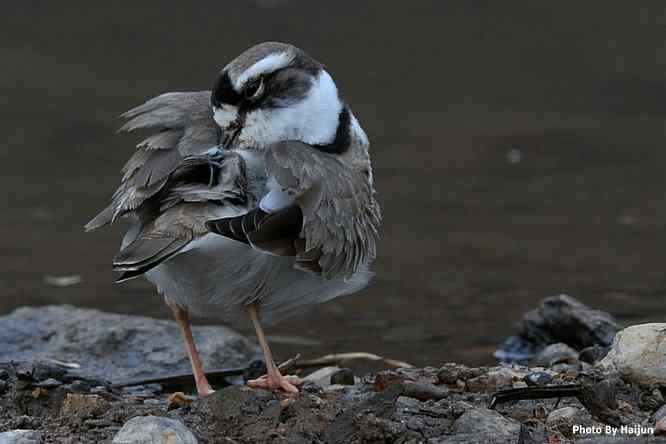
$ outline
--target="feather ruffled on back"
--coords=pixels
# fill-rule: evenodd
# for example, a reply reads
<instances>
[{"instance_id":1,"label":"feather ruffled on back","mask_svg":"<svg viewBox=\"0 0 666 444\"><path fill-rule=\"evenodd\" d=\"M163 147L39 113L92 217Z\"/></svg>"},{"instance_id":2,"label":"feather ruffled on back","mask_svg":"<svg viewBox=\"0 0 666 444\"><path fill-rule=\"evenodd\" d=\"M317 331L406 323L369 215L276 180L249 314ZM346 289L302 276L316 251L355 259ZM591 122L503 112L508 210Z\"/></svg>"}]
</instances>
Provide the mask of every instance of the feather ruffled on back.
<instances>
[{"instance_id":1,"label":"feather ruffled on back","mask_svg":"<svg viewBox=\"0 0 666 444\"><path fill-rule=\"evenodd\" d=\"M118 131L133 131L139 129L153 129L158 131L140 142L137 146L137 150L121 170L123 174L120 185L113 195L109 206L103 210L85 226L86 231L94 230L114 221L118 217L134 211L148 199L161 190L170 174L175 170L185 157L200 154L218 145L221 134L219 127L215 124L210 104L210 91L198 92L173 92L160 95L135 108L128 111L121 116L128 120Z\"/></svg>"}]
</instances>

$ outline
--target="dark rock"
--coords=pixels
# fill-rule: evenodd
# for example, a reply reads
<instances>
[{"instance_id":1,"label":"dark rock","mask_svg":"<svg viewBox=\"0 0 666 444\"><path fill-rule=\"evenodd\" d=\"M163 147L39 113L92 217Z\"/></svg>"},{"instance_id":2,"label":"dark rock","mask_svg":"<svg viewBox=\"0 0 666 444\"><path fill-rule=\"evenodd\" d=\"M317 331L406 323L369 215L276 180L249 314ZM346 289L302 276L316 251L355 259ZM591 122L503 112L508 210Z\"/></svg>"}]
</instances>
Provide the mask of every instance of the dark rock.
<instances>
[{"instance_id":1,"label":"dark rock","mask_svg":"<svg viewBox=\"0 0 666 444\"><path fill-rule=\"evenodd\" d=\"M579 354L579 360L591 364L595 364L603 359L608 353L611 347L605 347L598 345L592 345L594 346L587 347L581 350Z\"/></svg>"},{"instance_id":2,"label":"dark rock","mask_svg":"<svg viewBox=\"0 0 666 444\"><path fill-rule=\"evenodd\" d=\"M553 376L547 372L540 371L536 372L532 372L526 375L523 379L528 386L543 386L548 384L553 381Z\"/></svg>"},{"instance_id":3,"label":"dark rock","mask_svg":"<svg viewBox=\"0 0 666 444\"><path fill-rule=\"evenodd\" d=\"M330 380L331 384L348 385L355 385L355 377L354 373L351 369L347 368L342 368L330 376Z\"/></svg>"},{"instance_id":4,"label":"dark rock","mask_svg":"<svg viewBox=\"0 0 666 444\"><path fill-rule=\"evenodd\" d=\"M435 400L439 400L445 398L448 394L448 390L446 387L438 386L425 382L405 381L402 383L403 389L402 395L420 400L420 401Z\"/></svg>"},{"instance_id":5,"label":"dark rock","mask_svg":"<svg viewBox=\"0 0 666 444\"><path fill-rule=\"evenodd\" d=\"M531 359L548 345L558 343L565 343L577 351L595 345L609 347L612 343L615 335L619 328L614 318L608 313L590 308L573 298L565 295L547 297L542 301L539 308L524 315L523 320L519 323L517 334L506 339L495 352L495 357L502 361L526 362Z\"/></svg>"},{"instance_id":6,"label":"dark rock","mask_svg":"<svg viewBox=\"0 0 666 444\"><path fill-rule=\"evenodd\" d=\"M250 364L246 366L243 372L243 380L246 381L253 379L256 379L266 374L267 370L265 363L263 359L255 359L250 362Z\"/></svg>"},{"instance_id":7,"label":"dark rock","mask_svg":"<svg viewBox=\"0 0 666 444\"><path fill-rule=\"evenodd\" d=\"M153 377L159 374L191 372L180 334L175 322L135 316L127 316L67 306L47 306L36 308L20 308L6 316L0 318L0 360L27 360L34 361L52 359L80 364L80 375L94 375L98 378L117 381L135 378ZM194 326L193 331L202 358L207 368L242 366L259 354L258 349L252 342L228 328L220 326ZM40 369L29 368L20 373L20 379L27 380L54 378L62 380L52 373L47 376L40 373Z\"/></svg>"},{"instance_id":8,"label":"dark rock","mask_svg":"<svg viewBox=\"0 0 666 444\"><path fill-rule=\"evenodd\" d=\"M550 344L543 349L534 357L530 363L531 366L540 367L551 367L557 364L563 363L568 364L578 363L578 352L569 346L563 343L557 343L555 344Z\"/></svg>"}]
</instances>

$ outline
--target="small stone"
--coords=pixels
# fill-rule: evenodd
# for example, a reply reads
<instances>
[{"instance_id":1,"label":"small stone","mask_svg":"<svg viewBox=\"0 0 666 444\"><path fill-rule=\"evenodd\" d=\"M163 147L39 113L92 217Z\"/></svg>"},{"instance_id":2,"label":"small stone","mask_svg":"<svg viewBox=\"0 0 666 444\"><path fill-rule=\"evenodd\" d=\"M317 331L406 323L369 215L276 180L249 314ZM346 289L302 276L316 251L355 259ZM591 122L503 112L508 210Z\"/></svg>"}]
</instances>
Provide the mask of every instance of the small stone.
<instances>
[{"instance_id":1,"label":"small stone","mask_svg":"<svg viewBox=\"0 0 666 444\"><path fill-rule=\"evenodd\" d=\"M618 403L618 410L622 411L624 413L629 414L633 413L633 407L631 404L624 400L619 400Z\"/></svg>"},{"instance_id":2,"label":"small stone","mask_svg":"<svg viewBox=\"0 0 666 444\"><path fill-rule=\"evenodd\" d=\"M35 430L12 430L4 433L0 433L0 444L41 444L43 441L43 437L41 433Z\"/></svg>"},{"instance_id":3,"label":"small stone","mask_svg":"<svg viewBox=\"0 0 666 444\"><path fill-rule=\"evenodd\" d=\"M186 395L182 392L175 392L168 396L167 405L167 411L173 410L182 407L191 405L194 399Z\"/></svg>"},{"instance_id":4,"label":"small stone","mask_svg":"<svg viewBox=\"0 0 666 444\"><path fill-rule=\"evenodd\" d=\"M645 385L666 385L666 323L650 323L631 326L619 332L616 336L610 351L599 364L602 368L615 370L632 382Z\"/></svg>"},{"instance_id":5,"label":"small stone","mask_svg":"<svg viewBox=\"0 0 666 444\"><path fill-rule=\"evenodd\" d=\"M266 365L264 361L260 359L256 359L252 361L246 366L243 372L243 380L246 381L259 378L267 373Z\"/></svg>"},{"instance_id":6,"label":"small stone","mask_svg":"<svg viewBox=\"0 0 666 444\"><path fill-rule=\"evenodd\" d=\"M546 423L549 427L554 428L564 435L570 437L572 434L572 427L580 414L578 409L574 407L562 407L551 412L546 419Z\"/></svg>"},{"instance_id":7,"label":"small stone","mask_svg":"<svg viewBox=\"0 0 666 444\"><path fill-rule=\"evenodd\" d=\"M304 381L309 381L314 383L318 385L322 388L328 388L331 384L331 376L341 370L336 366L330 366L328 367L323 367L308 375L304 379Z\"/></svg>"},{"instance_id":8,"label":"small stone","mask_svg":"<svg viewBox=\"0 0 666 444\"><path fill-rule=\"evenodd\" d=\"M403 384L403 395L408 397L417 399L421 401L427 401L432 399L439 400L448 396L448 390L443 386L436 386L432 384L424 382L404 381Z\"/></svg>"},{"instance_id":9,"label":"small stone","mask_svg":"<svg viewBox=\"0 0 666 444\"><path fill-rule=\"evenodd\" d=\"M548 384L553 381L553 377L550 373L542 371L533 372L528 374L523 378L525 382L528 386L543 386Z\"/></svg>"},{"instance_id":10,"label":"small stone","mask_svg":"<svg viewBox=\"0 0 666 444\"><path fill-rule=\"evenodd\" d=\"M551 367L552 371L566 378L575 378L579 375L581 368L580 363L571 364L563 363L558 363Z\"/></svg>"},{"instance_id":11,"label":"small stone","mask_svg":"<svg viewBox=\"0 0 666 444\"><path fill-rule=\"evenodd\" d=\"M581 350L579 354L579 359L584 362L591 364L595 364L604 358L607 354L611 347L603 347L599 345L592 345L594 346L587 347Z\"/></svg>"},{"instance_id":12,"label":"small stone","mask_svg":"<svg viewBox=\"0 0 666 444\"><path fill-rule=\"evenodd\" d=\"M330 375L330 380L331 384L348 385L355 385L355 377L354 373L351 369L347 368L343 368L338 371Z\"/></svg>"},{"instance_id":13,"label":"small stone","mask_svg":"<svg viewBox=\"0 0 666 444\"><path fill-rule=\"evenodd\" d=\"M557 343L546 346L530 363L533 366L551 367L557 364L562 363L571 364L578 363L579 357L578 352L566 344L562 343Z\"/></svg>"},{"instance_id":14,"label":"small stone","mask_svg":"<svg viewBox=\"0 0 666 444\"><path fill-rule=\"evenodd\" d=\"M309 381L304 381L304 382L300 387L300 391L304 393L314 394L318 394L322 392L323 389L320 386L313 382Z\"/></svg>"},{"instance_id":15,"label":"small stone","mask_svg":"<svg viewBox=\"0 0 666 444\"><path fill-rule=\"evenodd\" d=\"M48 390L45 389L40 387L36 387L31 393L31 396L36 399L48 396Z\"/></svg>"},{"instance_id":16,"label":"small stone","mask_svg":"<svg viewBox=\"0 0 666 444\"><path fill-rule=\"evenodd\" d=\"M59 387L63 384L62 382L53 378L49 378L37 384L38 387L46 389Z\"/></svg>"},{"instance_id":17,"label":"small stone","mask_svg":"<svg viewBox=\"0 0 666 444\"><path fill-rule=\"evenodd\" d=\"M512 387L514 379L519 379L512 369L503 367L498 369L489 371L486 373L468 380L466 384L469 391L476 392L482 391L489 392L493 392L508 387Z\"/></svg>"},{"instance_id":18,"label":"small stone","mask_svg":"<svg viewBox=\"0 0 666 444\"><path fill-rule=\"evenodd\" d=\"M658 409L663 406L665 401L661 392L657 387L650 392L641 393L639 405L642 410L653 411Z\"/></svg>"},{"instance_id":19,"label":"small stone","mask_svg":"<svg viewBox=\"0 0 666 444\"><path fill-rule=\"evenodd\" d=\"M566 421L573 420L578 415L579 411L577 408L568 406L570 407L563 407L552 411L547 417L547 423L551 424L562 421Z\"/></svg>"},{"instance_id":20,"label":"small stone","mask_svg":"<svg viewBox=\"0 0 666 444\"><path fill-rule=\"evenodd\" d=\"M126 423L113 439L113 444L147 444L158 443L181 444L198 444L197 440L190 430L186 428L184 424L177 420L168 418L152 416L134 417Z\"/></svg>"},{"instance_id":21,"label":"small stone","mask_svg":"<svg viewBox=\"0 0 666 444\"><path fill-rule=\"evenodd\" d=\"M479 374L471 374L471 369L464 365L457 364L453 363L448 363L439 369L437 376L440 383L450 385L458 384L456 382L460 380L464 381L471 378L479 376Z\"/></svg>"},{"instance_id":22,"label":"small stone","mask_svg":"<svg viewBox=\"0 0 666 444\"><path fill-rule=\"evenodd\" d=\"M90 389L90 384L86 382L79 380L73 382L67 386L68 391L70 391L74 393L87 393Z\"/></svg>"},{"instance_id":23,"label":"small stone","mask_svg":"<svg viewBox=\"0 0 666 444\"><path fill-rule=\"evenodd\" d=\"M520 425L514 421L506 418L497 412L483 408L473 408L464 412L452 425L452 431L457 434L473 437L469 442L507 442L505 443L517 442L520 431Z\"/></svg>"},{"instance_id":24,"label":"small stone","mask_svg":"<svg viewBox=\"0 0 666 444\"><path fill-rule=\"evenodd\" d=\"M107 409L108 403L98 395L87 395L68 393L61 408L61 413L64 415L97 416Z\"/></svg>"}]
</instances>

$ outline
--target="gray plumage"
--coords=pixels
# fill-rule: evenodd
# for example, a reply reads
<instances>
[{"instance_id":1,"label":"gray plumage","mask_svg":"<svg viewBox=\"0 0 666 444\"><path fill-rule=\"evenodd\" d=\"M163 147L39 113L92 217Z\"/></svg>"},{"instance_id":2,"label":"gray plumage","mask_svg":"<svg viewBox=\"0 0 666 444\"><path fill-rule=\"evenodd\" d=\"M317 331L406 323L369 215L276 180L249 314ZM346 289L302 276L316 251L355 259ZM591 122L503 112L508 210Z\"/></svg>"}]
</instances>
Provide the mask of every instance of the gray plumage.
<instances>
[{"instance_id":1,"label":"gray plumage","mask_svg":"<svg viewBox=\"0 0 666 444\"><path fill-rule=\"evenodd\" d=\"M132 131L138 129L156 129L160 131L137 144L137 150L121 170L123 174L121 184L112 197L111 203L85 226L86 231L92 231L114 221L117 217L126 215L139 207L144 201L157 193L164 185L168 177L185 157L202 153L218 145L222 132L212 119L212 111L210 107L210 91L188 92L180 92L166 93L152 99L142 105L128 111L121 116L129 120L118 131Z\"/></svg>"},{"instance_id":2,"label":"gray plumage","mask_svg":"<svg viewBox=\"0 0 666 444\"><path fill-rule=\"evenodd\" d=\"M381 217L373 186L367 139L354 116L341 102L328 105L317 102L323 110L336 108L346 113L347 120L331 116L337 149L334 153L298 140L253 141L252 136L271 133L269 129L238 129L238 139L222 137L247 119L245 115L222 128L216 114L227 98L242 100L243 92L213 91L215 108L211 109L211 92L165 93L122 115L127 121L120 130L152 129L158 131L137 144L137 150L124 167L121 183L107 207L85 226L88 231L98 228L124 215L132 221L113 266L122 273L120 281L144 274L164 295L196 314L234 321L248 304L258 302L263 320L273 322L300 309L364 288L372 276L369 268L375 257ZM276 95L265 106L292 104L306 99L313 75L321 78L322 66L289 44L267 43L248 50L221 72L233 80L271 54L289 52L288 65L266 82ZM220 146L221 140L237 140L227 150ZM335 87L327 83L319 96L333 92ZM293 100L279 102L290 94ZM316 131L328 132L324 126Z\"/></svg>"}]
</instances>

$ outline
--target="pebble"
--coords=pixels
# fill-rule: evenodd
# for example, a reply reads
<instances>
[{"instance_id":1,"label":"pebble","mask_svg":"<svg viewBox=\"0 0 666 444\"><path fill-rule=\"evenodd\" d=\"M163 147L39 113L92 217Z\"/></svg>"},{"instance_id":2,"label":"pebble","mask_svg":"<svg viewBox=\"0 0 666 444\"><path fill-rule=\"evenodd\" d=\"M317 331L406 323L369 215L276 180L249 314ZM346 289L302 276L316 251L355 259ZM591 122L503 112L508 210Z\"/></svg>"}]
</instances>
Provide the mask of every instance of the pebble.
<instances>
[{"instance_id":1,"label":"pebble","mask_svg":"<svg viewBox=\"0 0 666 444\"><path fill-rule=\"evenodd\" d=\"M491 370L487 373L468 380L466 383L468 391L477 392L482 391L489 392L493 392L503 388L512 387L514 379L520 379L521 377L511 369L503 367L495 370Z\"/></svg>"},{"instance_id":2,"label":"pebble","mask_svg":"<svg viewBox=\"0 0 666 444\"><path fill-rule=\"evenodd\" d=\"M355 385L355 377L354 373L351 369L347 368L343 368L338 371L330 375L330 384L349 385Z\"/></svg>"},{"instance_id":3,"label":"pebble","mask_svg":"<svg viewBox=\"0 0 666 444\"><path fill-rule=\"evenodd\" d=\"M162 417L150 416L134 417L126 423L113 439L113 444L198 444L197 440L190 430L180 421L173 419Z\"/></svg>"},{"instance_id":4,"label":"pebble","mask_svg":"<svg viewBox=\"0 0 666 444\"><path fill-rule=\"evenodd\" d=\"M497 442L508 443L517 442L520 431L520 425L516 422L506 418L497 412L483 408L473 408L464 412L452 425L452 431L457 434L472 436L474 439L468 442Z\"/></svg>"},{"instance_id":5,"label":"pebble","mask_svg":"<svg viewBox=\"0 0 666 444\"><path fill-rule=\"evenodd\" d=\"M335 366L322 367L324 368L319 369L303 378L304 381L312 382L324 389L332 385L331 379L333 375L341 370L339 367Z\"/></svg>"},{"instance_id":6,"label":"pebble","mask_svg":"<svg viewBox=\"0 0 666 444\"><path fill-rule=\"evenodd\" d=\"M182 407L191 405L194 399L194 398L186 395L182 392L176 392L168 395L167 406L167 411L173 410Z\"/></svg>"},{"instance_id":7,"label":"pebble","mask_svg":"<svg viewBox=\"0 0 666 444\"><path fill-rule=\"evenodd\" d=\"M417 399L421 401L425 401L433 399L438 400L445 398L448 394L447 388L442 386L436 386L432 384L424 382L404 381L402 382L403 389L403 395L408 397Z\"/></svg>"},{"instance_id":8,"label":"pebble","mask_svg":"<svg viewBox=\"0 0 666 444\"><path fill-rule=\"evenodd\" d=\"M108 402L97 395L88 395L68 393L62 405L61 409L62 415L82 415L80 416L96 415L102 413L108 405Z\"/></svg>"},{"instance_id":9,"label":"pebble","mask_svg":"<svg viewBox=\"0 0 666 444\"><path fill-rule=\"evenodd\" d=\"M542 371L537 372L533 372L528 374L523 378L525 382L528 386L543 386L548 384L553 381L553 377L550 373Z\"/></svg>"},{"instance_id":10,"label":"pebble","mask_svg":"<svg viewBox=\"0 0 666 444\"><path fill-rule=\"evenodd\" d=\"M579 356L578 352L566 344L562 343L557 343L546 346L541 352L540 351L530 363L533 366L551 367L559 363L574 364L579 362Z\"/></svg>"},{"instance_id":11,"label":"pebble","mask_svg":"<svg viewBox=\"0 0 666 444\"><path fill-rule=\"evenodd\" d=\"M595 364L604 358L610 349L610 347L603 347L599 345L592 345L594 346L587 347L581 350L579 354L579 358L580 360L589 364Z\"/></svg>"},{"instance_id":12,"label":"pebble","mask_svg":"<svg viewBox=\"0 0 666 444\"><path fill-rule=\"evenodd\" d=\"M545 420L548 427L556 429L565 436L571 437L572 433L572 427L580 414L579 409L570 406L568 407L563 407L550 412Z\"/></svg>"},{"instance_id":13,"label":"pebble","mask_svg":"<svg viewBox=\"0 0 666 444\"><path fill-rule=\"evenodd\" d=\"M60 386L64 384L60 381L53 378L49 378L37 384L38 387L44 388L46 389L59 387Z\"/></svg>"}]
</instances>

